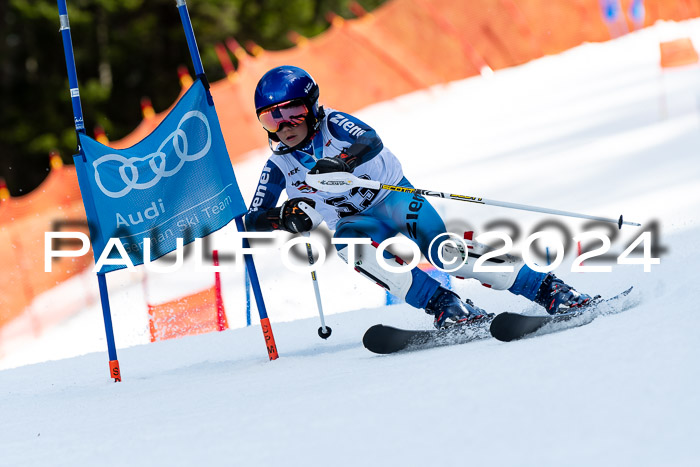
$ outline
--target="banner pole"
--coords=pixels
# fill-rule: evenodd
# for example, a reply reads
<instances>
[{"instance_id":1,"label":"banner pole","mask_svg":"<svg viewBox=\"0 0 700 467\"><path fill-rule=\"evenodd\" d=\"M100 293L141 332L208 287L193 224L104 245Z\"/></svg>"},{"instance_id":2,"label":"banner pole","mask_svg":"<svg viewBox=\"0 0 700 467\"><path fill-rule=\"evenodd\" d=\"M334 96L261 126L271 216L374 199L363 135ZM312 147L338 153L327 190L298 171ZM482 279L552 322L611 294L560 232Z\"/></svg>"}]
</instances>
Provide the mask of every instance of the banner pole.
<instances>
[{"instance_id":1,"label":"banner pole","mask_svg":"<svg viewBox=\"0 0 700 467\"><path fill-rule=\"evenodd\" d=\"M244 255L245 264L252 286L253 292L260 317L262 330L265 338L269 359L274 360L279 357L272 329L269 321L260 286L259 281L253 260L251 255ZM239 232L246 232L244 224L241 216L235 218L236 225ZM243 248L250 248L248 240L243 237Z\"/></svg>"},{"instance_id":2,"label":"banner pole","mask_svg":"<svg viewBox=\"0 0 700 467\"><path fill-rule=\"evenodd\" d=\"M78 81L67 9L66 0L57 0L61 33L63 42L68 78L76 132L78 154L85 161L86 159L80 143L80 134L86 134L79 91ZM103 273L98 273L97 276L104 321L109 358L110 376L117 382L121 381L121 377L113 332L107 284L106 279Z\"/></svg>"},{"instance_id":3,"label":"banner pole","mask_svg":"<svg viewBox=\"0 0 700 467\"><path fill-rule=\"evenodd\" d=\"M246 326L251 326L251 293L250 295L251 290L250 277L246 266L244 274L246 305Z\"/></svg>"},{"instance_id":4,"label":"banner pole","mask_svg":"<svg viewBox=\"0 0 700 467\"><path fill-rule=\"evenodd\" d=\"M208 89L208 84L206 80L201 58L196 41L193 29L185 0L176 0L176 5L180 15L188 46L192 60L196 76L202 78L205 85Z\"/></svg>"},{"instance_id":5,"label":"banner pole","mask_svg":"<svg viewBox=\"0 0 700 467\"><path fill-rule=\"evenodd\" d=\"M75 129L77 133L86 133L84 123L80 97L79 93L77 75L68 15L67 11L66 0L57 0L58 4L60 26L59 30L62 36L65 57L72 105L73 109ZM78 151L81 151L79 137L77 143L78 147Z\"/></svg>"},{"instance_id":6,"label":"banner pole","mask_svg":"<svg viewBox=\"0 0 700 467\"><path fill-rule=\"evenodd\" d=\"M250 278L260 318L269 358L273 360L278 358L278 353L272 330L264 303L260 286L257 274L253 260L250 255L244 255L246 267ZM176 5L179 11L195 71L195 75L200 78L207 89L207 94L210 104L213 105L208 82L206 78L187 7L186 0L176 0ZM241 216L235 218L236 225L239 232L245 232L245 228ZM249 247L248 240L244 238L243 245L245 248Z\"/></svg>"},{"instance_id":7,"label":"banner pole","mask_svg":"<svg viewBox=\"0 0 700 467\"><path fill-rule=\"evenodd\" d=\"M107 339L110 371L111 377L117 382L121 381L121 377L118 359L117 358L116 347L114 337L110 306L108 292L106 277L104 273L98 273L97 275L104 321Z\"/></svg>"}]
</instances>

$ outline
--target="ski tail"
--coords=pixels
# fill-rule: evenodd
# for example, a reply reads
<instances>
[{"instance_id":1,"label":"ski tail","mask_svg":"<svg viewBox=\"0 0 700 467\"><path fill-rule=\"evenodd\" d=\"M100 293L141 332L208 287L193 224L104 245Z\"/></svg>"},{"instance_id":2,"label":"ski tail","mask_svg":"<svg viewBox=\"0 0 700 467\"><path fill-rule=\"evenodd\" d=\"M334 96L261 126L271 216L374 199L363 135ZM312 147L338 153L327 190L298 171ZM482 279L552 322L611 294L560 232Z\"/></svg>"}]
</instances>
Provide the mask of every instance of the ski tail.
<instances>
[{"instance_id":1,"label":"ski tail","mask_svg":"<svg viewBox=\"0 0 700 467\"><path fill-rule=\"evenodd\" d=\"M612 297L603 300L597 297L584 307L573 309L566 313L554 315L533 316L507 312L497 315L492 322L490 328L491 335L498 340L508 342L530 336L555 332L588 324L600 315L605 315L623 311L636 305L634 302L626 302L621 299L629 295L634 287L630 287L624 291Z\"/></svg>"}]
</instances>

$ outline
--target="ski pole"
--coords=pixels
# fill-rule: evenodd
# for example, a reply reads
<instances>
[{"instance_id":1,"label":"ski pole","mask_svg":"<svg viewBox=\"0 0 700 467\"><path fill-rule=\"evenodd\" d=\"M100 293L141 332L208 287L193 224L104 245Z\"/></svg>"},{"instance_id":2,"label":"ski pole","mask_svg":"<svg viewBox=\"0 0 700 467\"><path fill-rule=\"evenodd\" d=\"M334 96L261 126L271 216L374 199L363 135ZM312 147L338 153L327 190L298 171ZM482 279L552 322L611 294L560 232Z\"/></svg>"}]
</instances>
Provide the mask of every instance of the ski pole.
<instances>
[{"instance_id":1,"label":"ski pole","mask_svg":"<svg viewBox=\"0 0 700 467\"><path fill-rule=\"evenodd\" d=\"M323 311L316 271L312 269L311 274L312 280L314 287L317 305L321 323L321 326L318 330L318 334L321 338L326 339L332 334L332 329L325 325L325 321ZM314 264L313 254L311 246L307 241L306 246L308 259L311 266L315 265ZM303 232L302 235L306 237L310 237L310 232Z\"/></svg>"},{"instance_id":2,"label":"ski pole","mask_svg":"<svg viewBox=\"0 0 700 467\"><path fill-rule=\"evenodd\" d=\"M309 185L316 189L334 193L345 192L353 188L367 188L377 190L381 189L410 194L443 198L483 205L489 205L521 210L531 211L593 220L617 224L620 230L623 225L641 226L641 224L624 220L622 215L617 219L594 216L566 211L487 199L481 197L452 194L436 191L385 184L379 181L362 179L350 173L344 172L335 172L322 174L307 174L306 181Z\"/></svg>"}]
</instances>

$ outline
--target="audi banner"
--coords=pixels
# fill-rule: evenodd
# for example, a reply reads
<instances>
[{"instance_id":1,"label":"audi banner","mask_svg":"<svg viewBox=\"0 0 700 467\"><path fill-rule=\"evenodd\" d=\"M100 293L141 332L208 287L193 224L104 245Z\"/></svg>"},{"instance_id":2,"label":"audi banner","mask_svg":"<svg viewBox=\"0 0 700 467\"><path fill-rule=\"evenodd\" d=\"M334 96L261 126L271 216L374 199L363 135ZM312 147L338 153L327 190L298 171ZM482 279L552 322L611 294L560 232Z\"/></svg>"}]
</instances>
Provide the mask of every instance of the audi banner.
<instances>
[{"instance_id":1,"label":"audi banner","mask_svg":"<svg viewBox=\"0 0 700 467\"><path fill-rule=\"evenodd\" d=\"M247 210L235 178L213 103L208 102L207 93L201 81L197 80L155 130L140 142L128 149L112 149L83 134L79 136L85 159L79 154L74 157L80 187L90 228L92 246L96 260L101 256L111 237L118 239L134 265L143 264L143 240L150 237L151 261L172 251L177 247L177 238L183 238L185 244L220 229ZM125 264L115 264L120 257L118 249L110 246L109 259L100 271L104 273L123 268Z\"/></svg>"}]
</instances>

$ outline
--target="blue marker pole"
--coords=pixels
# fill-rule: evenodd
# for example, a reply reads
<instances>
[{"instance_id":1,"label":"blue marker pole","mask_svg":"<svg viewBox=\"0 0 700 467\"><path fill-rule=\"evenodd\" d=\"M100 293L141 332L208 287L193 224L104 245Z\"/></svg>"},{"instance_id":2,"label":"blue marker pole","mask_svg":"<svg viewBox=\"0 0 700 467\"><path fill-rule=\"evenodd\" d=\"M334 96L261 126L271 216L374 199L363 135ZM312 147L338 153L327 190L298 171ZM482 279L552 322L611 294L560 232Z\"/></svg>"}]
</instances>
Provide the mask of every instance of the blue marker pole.
<instances>
[{"instance_id":1,"label":"blue marker pole","mask_svg":"<svg viewBox=\"0 0 700 467\"><path fill-rule=\"evenodd\" d=\"M79 134L86 134L80 97L72 42L66 0L57 0L59 13L60 29L62 37L71 97L77 140L77 148L79 155L85 158L80 142ZM104 320L109 359L110 375L116 382L121 381L121 376L114 338L106 277L102 272L97 275Z\"/></svg>"},{"instance_id":2,"label":"blue marker pole","mask_svg":"<svg viewBox=\"0 0 700 467\"><path fill-rule=\"evenodd\" d=\"M206 77L194 33L186 3L186 0L176 0L176 5L178 9L189 49L195 72L195 76L200 79L206 89L207 101L210 106L214 105L213 99L209 89L209 83Z\"/></svg>"},{"instance_id":3,"label":"blue marker pole","mask_svg":"<svg viewBox=\"0 0 700 467\"><path fill-rule=\"evenodd\" d=\"M118 359L117 356L112 322L107 283L105 273L97 273L102 310L108 347L108 351L111 377L117 382L121 381L121 377Z\"/></svg>"},{"instance_id":4,"label":"blue marker pole","mask_svg":"<svg viewBox=\"0 0 700 467\"><path fill-rule=\"evenodd\" d=\"M274 338L264 302L259 281L253 260L250 255L244 255L246 267L249 275L260 318L269 358L273 360L278 358L278 354ZM176 0L176 5L179 11L196 75L203 83L207 89L207 94L210 105L213 105L201 59L198 49L186 3L186 0ZM239 232L245 232L245 228L241 216L234 219ZM245 249L249 247L248 239L243 239L243 245Z\"/></svg>"},{"instance_id":5,"label":"blue marker pole","mask_svg":"<svg viewBox=\"0 0 700 467\"><path fill-rule=\"evenodd\" d=\"M245 286L246 308L246 325L249 326L251 325L251 289L250 278L246 267L245 269Z\"/></svg>"},{"instance_id":6,"label":"blue marker pole","mask_svg":"<svg viewBox=\"0 0 700 467\"><path fill-rule=\"evenodd\" d=\"M264 302L254 262L251 255L243 255L245 259L245 263L246 269L249 275L260 318L269 358L273 360L278 358L278 354L274 338ZM241 217L237 217L235 220L238 232L245 232L244 224ZM243 237L243 248L250 248L248 240Z\"/></svg>"},{"instance_id":7,"label":"blue marker pole","mask_svg":"<svg viewBox=\"0 0 700 467\"><path fill-rule=\"evenodd\" d=\"M66 0L57 0L59 13L60 27L60 31L62 36L68 76L76 132L85 134L85 129L81 104L78 86L77 76L71 35L67 11ZM80 152L80 142L78 138L78 149Z\"/></svg>"},{"instance_id":8,"label":"blue marker pole","mask_svg":"<svg viewBox=\"0 0 700 467\"><path fill-rule=\"evenodd\" d=\"M186 0L176 0L176 5L178 9L188 45L196 75L198 77L205 75L202 63L191 22L186 3Z\"/></svg>"},{"instance_id":9,"label":"blue marker pole","mask_svg":"<svg viewBox=\"0 0 700 467\"><path fill-rule=\"evenodd\" d=\"M633 0L629 8L629 14L632 21L636 29L640 29L644 27L645 17L645 11L644 0Z\"/></svg>"}]
</instances>

